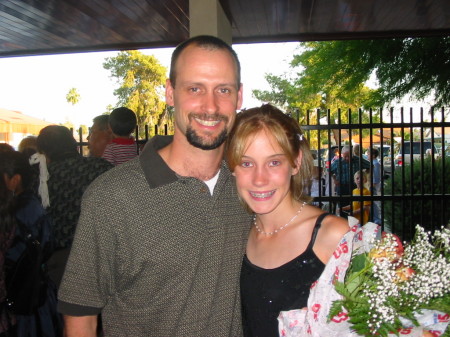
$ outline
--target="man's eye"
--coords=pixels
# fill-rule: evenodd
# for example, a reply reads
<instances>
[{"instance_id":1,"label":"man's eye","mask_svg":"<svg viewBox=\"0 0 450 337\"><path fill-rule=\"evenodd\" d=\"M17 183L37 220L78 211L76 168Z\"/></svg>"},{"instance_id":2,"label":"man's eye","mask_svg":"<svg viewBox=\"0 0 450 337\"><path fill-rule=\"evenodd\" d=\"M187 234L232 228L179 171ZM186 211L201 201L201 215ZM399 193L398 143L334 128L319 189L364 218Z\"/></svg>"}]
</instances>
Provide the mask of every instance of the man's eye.
<instances>
[{"instance_id":1,"label":"man's eye","mask_svg":"<svg viewBox=\"0 0 450 337\"><path fill-rule=\"evenodd\" d=\"M190 91L194 93L196 93L200 91L201 90L197 87L192 87L188 89L190 90L188 91Z\"/></svg>"},{"instance_id":2,"label":"man's eye","mask_svg":"<svg viewBox=\"0 0 450 337\"><path fill-rule=\"evenodd\" d=\"M227 94L231 92L232 91L228 88L221 88L220 87L219 92L223 94Z\"/></svg>"}]
</instances>

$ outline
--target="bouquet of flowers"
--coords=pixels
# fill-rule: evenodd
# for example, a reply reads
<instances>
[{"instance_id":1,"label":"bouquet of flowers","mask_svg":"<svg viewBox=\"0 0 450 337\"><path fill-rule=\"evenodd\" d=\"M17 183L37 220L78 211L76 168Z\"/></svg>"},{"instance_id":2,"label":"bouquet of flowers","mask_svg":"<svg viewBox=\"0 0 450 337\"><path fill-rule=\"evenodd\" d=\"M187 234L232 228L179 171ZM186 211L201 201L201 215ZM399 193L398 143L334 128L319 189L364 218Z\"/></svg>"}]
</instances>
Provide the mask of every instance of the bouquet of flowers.
<instances>
[{"instance_id":1,"label":"bouquet of flowers","mask_svg":"<svg viewBox=\"0 0 450 337\"><path fill-rule=\"evenodd\" d=\"M329 321L345 312L352 330L362 336L381 336L410 334L411 330L419 327L429 331L429 335L436 336L450 336L450 331L447 327L450 315L450 230L443 228L432 235L424 231L422 227L417 226L415 238L404 247L398 238L392 234L383 233L381 240L373 241L373 248L366 252L356 251L352 257L343 282L336 281L334 287L343 299L333 301L328 317Z\"/></svg>"}]
</instances>

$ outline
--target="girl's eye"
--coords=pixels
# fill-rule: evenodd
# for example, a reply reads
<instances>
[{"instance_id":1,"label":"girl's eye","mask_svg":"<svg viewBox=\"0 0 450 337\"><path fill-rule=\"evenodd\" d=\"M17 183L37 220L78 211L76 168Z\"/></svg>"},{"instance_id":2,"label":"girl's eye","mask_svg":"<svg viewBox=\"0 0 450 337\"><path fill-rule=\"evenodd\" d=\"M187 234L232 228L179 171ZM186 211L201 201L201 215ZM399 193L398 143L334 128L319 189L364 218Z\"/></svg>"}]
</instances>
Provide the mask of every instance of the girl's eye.
<instances>
[{"instance_id":1,"label":"girl's eye","mask_svg":"<svg viewBox=\"0 0 450 337\"><path fill-rule=\"evenodd\" d=\"M274 166L278 166L282 163L278 160L272 160L269 164L269 166L274 167Z\"/></svg>"},{"instance_id":2,"label":"girl's eye","mask_svg":"<svg viewBox=\"0 0 450 337\"><path fill-rule=\"evenodd\" d=\"M241 166L245 168L251 167L253 165L249 162L245 162L245 161L241 163Z\"/></svg>"}]
</instances>

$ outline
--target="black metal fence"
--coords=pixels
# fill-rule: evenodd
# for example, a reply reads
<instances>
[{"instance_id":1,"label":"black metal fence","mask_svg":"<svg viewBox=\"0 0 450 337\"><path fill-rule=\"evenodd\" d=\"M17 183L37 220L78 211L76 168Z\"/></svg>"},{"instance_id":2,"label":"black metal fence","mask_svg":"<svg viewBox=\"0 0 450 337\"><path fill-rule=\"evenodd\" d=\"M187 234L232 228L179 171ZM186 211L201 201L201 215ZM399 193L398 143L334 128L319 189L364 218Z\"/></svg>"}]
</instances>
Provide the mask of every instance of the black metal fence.
<instances>
[{"instance_id":1,"label":"black metal fence","mask_svg":"<svg viewBox=\"0 0 450 337\"><path fill-rule=\"evenodd\" d=\"M447 120L449 113L448 109L430 110L426 112L421 108L416 110L392 109L385 111L339 111L334 112L317 110L305 113L295 112L310 141L311 147L318 158L317 163L324 176L319 183L327 186L319 189L319 196L315 197L316 202L326 207L333 213L340 202L371 201L371 220L375 219L373 213L377 212L384 230L391 231L399 235L405 240L410 240L415 232L414 228L418 224L430 230L449 225L450 217L450 124ZM362 148L361 155L368 149L375 148L379 149L380 156L382 183L378 193L373 189L372 179L369 178L370 196L359 196L336 194L333 180L329 171L330 151L337 147L339 154L343 144L349 145L352 150L357 143ZM370 177L373 166L368 171Z\"/></svg>"},{"instance_id":2,"label":"black metal fence","mask_svg":"<svg viewBox=\"0 0 450 337\"><path fill-rule=\"evenodd\" d=\"M402 108L397 110L392 109L384 111L318 110L304 112L296 111L292 116L298 119L310 142L321 177L319 181L319 194L313 199L316 204L332 212L336 212L336 207L340 202L371 201L371 219L378 213L383 229L398 234L405 240L411 239L416 224L420 224L428 230L432 230L449 225L450 217L450 126L448 109L430 110L425 113L423 108L406 111ZM342 145L348 145L353 150L358 143L361 148L361 154L374 147L379 149L380 155L382 182L379 192L374 191L371 178L369 180L371 195L360 196L336 194L334 186L334 182L329 171L332 151L337 148L340 156ZM149 140L149 127L146 126L143 133L137 129L135 135L144 134L144 138L137 138L138 150ZM79 143L81 152L86 153L87 142L83 141L80 130ZM167 134L167 127L160 128L154 126L154 134ZM369 178L374 167L368 170ZM419 143L418 150L413 147Z\"/></svg>"}]
</instances>

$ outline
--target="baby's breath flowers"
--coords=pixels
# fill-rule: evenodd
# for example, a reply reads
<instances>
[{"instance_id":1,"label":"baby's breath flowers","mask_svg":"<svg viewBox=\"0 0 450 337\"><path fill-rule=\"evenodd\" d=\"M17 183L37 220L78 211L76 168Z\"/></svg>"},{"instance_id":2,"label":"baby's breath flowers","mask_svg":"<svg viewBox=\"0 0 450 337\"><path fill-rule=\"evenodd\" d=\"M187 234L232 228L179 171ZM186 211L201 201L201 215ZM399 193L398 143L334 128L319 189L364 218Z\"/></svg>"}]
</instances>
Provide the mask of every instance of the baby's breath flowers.
<instances>
[{"instance_id":1,"label":"baby's breath flowers","mask_svg":"<svg viewBox=\"0 0 450 337\"><path fill-rule=\"evenodd\" d=\"M404 247L398 238L392 234L383 233L382 239L378 241L373 241L373 248L367 253L353 255L344 283L336 282L335 287L337 292L342 295L343 299L334 302L328 316L330 320L343 311L347 312L353 330L361 336L378 336L399 335L405 328L409 328L428 325L432 314L431 320L439 321L440 316L445 321L444 328L440 331L435 331L435 335L450 336L450 331L443 332L447 327L450 310L450 232L449 228L443 228L433 234L425 232L422 227L417 225L415 239Z\"/></svg>"}]
</instances>

